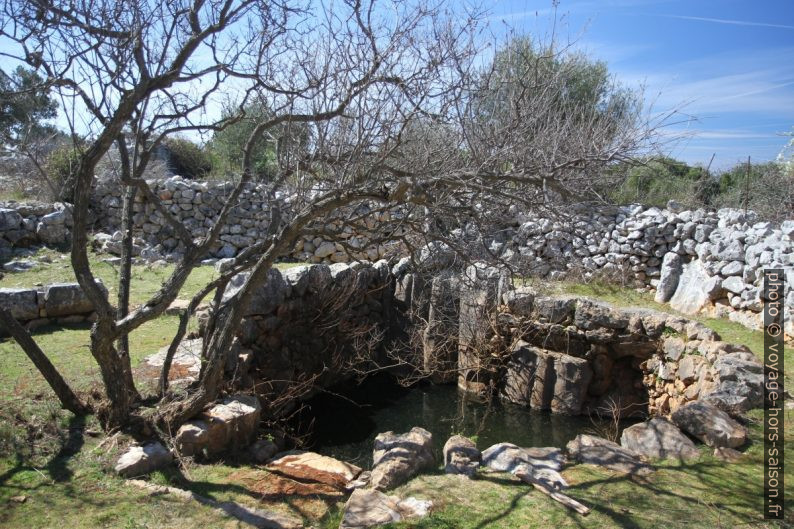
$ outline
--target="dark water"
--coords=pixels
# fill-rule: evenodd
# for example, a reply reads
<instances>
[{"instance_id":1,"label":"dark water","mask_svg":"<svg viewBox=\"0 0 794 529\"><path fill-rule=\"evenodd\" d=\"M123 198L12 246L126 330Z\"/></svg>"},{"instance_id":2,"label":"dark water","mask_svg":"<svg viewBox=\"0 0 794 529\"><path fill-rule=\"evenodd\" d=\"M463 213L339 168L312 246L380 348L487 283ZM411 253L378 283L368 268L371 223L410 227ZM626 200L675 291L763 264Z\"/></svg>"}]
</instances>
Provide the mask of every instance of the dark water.
<instances>
[{"instance_id":1,"label":"dark water","mask_svg":"<svg viewBox=\"0 0 794 529\"><path fill-rule=\"evenodd\" d=\"M481 450L500 442L510 442L520 446L548 446L563 447L579 433L594 433L594 422L587 416L571 417L533 411L523 407L496 403L487 404L460 393L455 385L419 385L409 388L402 388L389 376L376 376L368 379L358 386L351 384L330 389L337 394L321 393L310 400L300 419L302 428L309 430L308 424L313 423L308 445L311 450L354 463L367 469L371 465L373 441L378 433L387 431L404 432L415 426L420 426L432 432L438 461L444 444L451 435L458 434L473 437Z\"/></svg>"}]
</instances>

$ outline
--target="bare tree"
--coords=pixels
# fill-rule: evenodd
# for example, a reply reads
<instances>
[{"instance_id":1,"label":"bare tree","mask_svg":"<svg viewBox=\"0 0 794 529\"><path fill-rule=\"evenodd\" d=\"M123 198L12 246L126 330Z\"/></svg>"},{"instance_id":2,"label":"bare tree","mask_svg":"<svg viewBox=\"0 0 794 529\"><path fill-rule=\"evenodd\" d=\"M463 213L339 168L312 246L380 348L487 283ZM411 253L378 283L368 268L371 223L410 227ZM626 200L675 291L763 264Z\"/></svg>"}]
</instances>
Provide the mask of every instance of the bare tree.
<instances>
[{"instance_id":1,"label":"bare tree","mask_svg":"<svg viewBox=\"0 0 794 529\"><path fill-rule=\"evenodd\" d=\"M74 200L71 262L79 282L99 316L91 331L91 351L100 368L109 403L104 417L109 427L127 423L137 397L125 338L135 329L162 314L179 293L189 274L212 249L246 185L255 177L252 156L262 137L275 140L279 170L266 185L273 212L267 236L237 256L230 269L198 292L183 317L170 350L184 337L187 317L203 298L213 294L213 315L204 338L204 358L200 379L182 400L166 399L168 359L161 381L162 401L150 420L171 430L215 399L223 388L224 363L246 306L276 260L289 252L301 236L328 233L326 218L337 218L345 225L367 225L367 214L395 213L375 231L382 240L400 240L408 251L435 240L464 255L487 256L482 233L506 217L510 204L536 208L578 191L582 181L613 160L633 155L650 136L636 108L626 109L625 120L607 123L572 101L561 113L553 95L565 89L563 75L500 78L505 114L495 121L484 111L497 71L478 60L477 13L451 13L424 0L345 0L334 4L252 0L137 2L105 0L60 2L4 0L0 36L16 44L16 51L4 54L39 70L67 107L71 125L89 139L81 152ZM206 233L197 233L173 216L143 177L157 146L172 134L203 134L221 130L243 118L249 101L262 102L270 111L256 126L241 151L242 172L219 215ZM89 201L96 165L115 143L120 153L119 175L122 186L124 249L117 308L95 282L87 254ZM185 250L163 287L139 308L129 309L131 204L136 194L149 202L168 224ZM249 274L232 303L223 301L222 292L231 277L245 270ZM237 110L217 117L211 112L230 91L239 97ZM288 208L276 199L285 193L290 196ZM303 141L285 141L299 135Z\"/></svg>"}]
</instances>

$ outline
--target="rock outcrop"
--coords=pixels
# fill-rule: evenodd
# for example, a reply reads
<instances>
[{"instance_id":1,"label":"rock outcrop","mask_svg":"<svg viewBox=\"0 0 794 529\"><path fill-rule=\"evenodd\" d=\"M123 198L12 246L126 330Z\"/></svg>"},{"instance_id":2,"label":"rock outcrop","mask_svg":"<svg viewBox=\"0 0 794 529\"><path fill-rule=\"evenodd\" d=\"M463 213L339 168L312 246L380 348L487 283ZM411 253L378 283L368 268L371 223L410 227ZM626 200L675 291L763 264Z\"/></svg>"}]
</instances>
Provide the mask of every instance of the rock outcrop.
<instances>
[{"instance_id":1,"label":"rock outcrop","mask_svg":"<svg viewBox=\"0 0 794 529\"><path fill-rule=\"evenodd\" d=\"M456 434L448 439L443 448L443 453L445 469L445 473L464 475L470 477L474 475L480 464L481 454L472 440Z\"/></svg>"},{"instance_id":2,"label":"rock outcrop","mask_svg":"<svg viewBox=\"0 0 794 529\"><path fill-rule=\"evenodd\" d=\"M115 467L115 471L122 476L127 478L144 475L169 465L173 459L171 454L160 442L152 442L141 445L132 446L119 458Z\"/></svg>"},{"instance_id":3,"label":"rock outcrop","mask_svg":"<svg viewBox=\"0 0 794 529\"><path fill-rule=\"evenodd\" d=\"M363 529L386 524L414 520L425 516L429 513L433 503L426 500L419 500L412 498L401 499L395 496L388 496L376 490L366 489L356 489L345 504L343 517L338 529Z\"/></svg>"}]
</instances>

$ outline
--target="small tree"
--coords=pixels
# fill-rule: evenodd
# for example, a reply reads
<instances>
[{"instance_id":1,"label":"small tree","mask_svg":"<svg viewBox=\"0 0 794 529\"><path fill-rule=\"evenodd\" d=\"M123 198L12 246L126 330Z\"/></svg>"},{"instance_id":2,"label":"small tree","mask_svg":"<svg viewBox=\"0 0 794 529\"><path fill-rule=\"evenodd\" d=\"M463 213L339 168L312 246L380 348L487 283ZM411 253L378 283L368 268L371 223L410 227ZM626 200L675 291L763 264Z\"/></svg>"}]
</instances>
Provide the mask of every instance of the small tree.
<instances>
[{"instance_id":1,"label":"small tree","mask_svg":"<svg viewBox=\"0 0 794 529\"><path fill-rule=\"evenodd\" d=\"M215 245L245 186L257 176L257 149L276 139L276 172L267 179L263 198L272 200L269 233L237 256L229 269L201 289L182 318L171 345L171 354L185 333L187 318L203 298L212 295L213 315L204 337L201 379L182 397L163 393L154 410L138 409L139 418L172 431L224 391L223 366L249 300L265 281L274 262L291 251L300 236L329 234L326 219L332 216L350 227L363 224L358 206L373 215L401 211L379 231L384 240L402 240L410 250L428 241L442 242L469 258L483 255L483 229L501 220L512 203L531 208L551 195L581 197L606 163L634 155L651 136L634 100L619 112L588 96L570 96L569 76L553 70L551 74L512 78L498 120L486 119L501 107L491 102L502 88L487 81L499 77L500 61L483 67L476 51L477 18L461 17L419 0L344 0L334 5L240 0L145 3L104 0L71 4L68 11L51 2L4 0L0 35L17 46L19 59L40 65L50 85L72 100L91 131L78 165L74 198L71 261L76 277L98 314L91 332L91 352L99 366L108 401L102 415L108 426L128 424L137 395L125 340L132 331L161 315L179 293L188 276ZM256 100L264 109L242 145L239 179L205 235L197 238L161 201L143 177L155 149L166 139L190 130L200 134L222 131L247 118L247 102ZM122 225L122 262L116 307L97 285L87 257L88 204L96 165L114 143L118 146L123 200ZM160 213L185 249L172 274L147 302L132 310L129 305L133 201L138 194ZM238 107L213 120L204 107L226 90L239 91ZM232 276L243 271L249 272L235 297L221 295ZM169 357L160 376L166 389ZM289 195L289 210L274 198ZM441 230L441 226L465 226L466 230Z\"/></svg>"}]
</instances>

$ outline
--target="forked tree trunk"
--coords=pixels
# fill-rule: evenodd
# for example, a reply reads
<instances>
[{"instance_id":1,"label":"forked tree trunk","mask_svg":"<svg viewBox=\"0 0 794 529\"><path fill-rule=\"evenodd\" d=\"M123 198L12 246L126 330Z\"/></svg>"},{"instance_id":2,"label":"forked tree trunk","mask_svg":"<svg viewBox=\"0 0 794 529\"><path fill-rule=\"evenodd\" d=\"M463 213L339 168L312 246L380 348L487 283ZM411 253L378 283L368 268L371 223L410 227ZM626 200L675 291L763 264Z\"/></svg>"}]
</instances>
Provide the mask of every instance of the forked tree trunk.
<instances>
[{"instance_id":1,"label":"forked tree trunk","mask_svg":"<svg viewBox=\"0 0 794 529\"><path fill-rule=\"evenodd\" d=\"M6 308L0 307L0 322L16 341L34 364L58 397L63 407L77 415L85 415L91 411L77 396L70 387L22 325L21 326Z\"/></svg>"}]
</instances>

